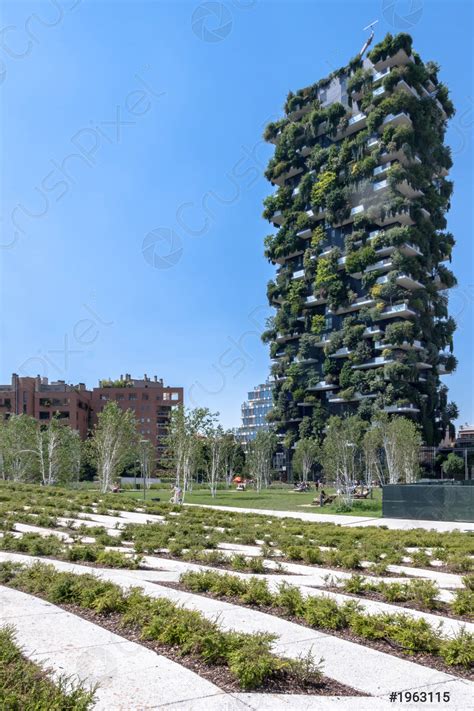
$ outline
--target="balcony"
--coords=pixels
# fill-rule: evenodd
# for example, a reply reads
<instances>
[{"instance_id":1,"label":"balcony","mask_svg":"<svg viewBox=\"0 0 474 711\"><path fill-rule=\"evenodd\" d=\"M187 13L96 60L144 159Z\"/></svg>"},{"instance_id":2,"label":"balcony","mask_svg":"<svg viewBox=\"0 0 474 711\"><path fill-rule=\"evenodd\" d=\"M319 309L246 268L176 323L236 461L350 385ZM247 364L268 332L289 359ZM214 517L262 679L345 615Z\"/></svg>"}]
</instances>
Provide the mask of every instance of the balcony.
<instances>
[{"instance_id":1,"label":"balcony","mask_svg":"<svg viewBox=\"0 0 474 711\"><path fill-rule=\"evenodd\" d=\"M407 242L400 246L399 249L405 256L423 256L423 254L419 247L412 243Z\"/></svg>"},{"instance_id":2,"label":"balcony","mask_svg":"<svg viewBox=\"0 0 474 711\"><path fill-rule=\"evenodd\" d=\"M312 232L310 228L306 228L296 233L296 237L303 239L307 239L311 238Z\"/></svg>"},{"instance_id":3,"label":"balcony","mask_svg":"<svg viewBox=\"0 0 474 711\"><path fill-rule=\"evenodd\" d=\"M346 347L342 347L329 356L331 358L336 359L348 357L352 352L351 350L350 350Z\"/></svg>"},{"instance_id":4,"label":"balcony","mask_svg":"<svg viewBox=\"0 0 474 711\"><path fill-rule=\"evenodd\" d=\"M390 358L386 358L382 356L379 356L368 360L361 364L352 365L352 369L357 370L368 369L382 366L388 364L394 363L394 360Z\"/></svg>"},{"instance_id":5,"label":"balcony","mask_svg":"<svg viewBox=\"0 0 474 711\"><path fill-rule=\"evenodd\" d=\"M285 218L281 210L277 210L272 216L269 221L275 225L281 226L283 223Z\"/></svg>"},{"instance_id":6,"label":"balcony","mask_svg":"<svg viewBox=\"0 0 474 711\"><path fill-rule=\"evenodd\" d=\"M362 335L363 338L372 338L376 336L380 336L383 335L383 331L377 326L371 326L366 328Z\"/></svg>"},{"instance_id":7,"label":"balcony","mask_svg":"<svg viewBox=\"0 0 474 711\"><path fill-rule=\"evenodd\" d=\"M384 129L389 125L396 127L396 126L403 125L412 126L412 121L409 115L405 112L401 112L397 114L388 114L384 119L381 125L380 130Z\"/></svg>"},{"instance_id":8,"label":"balcony","mask_svg":"<svg viewBox=\"0 0 474 711\"><path fill-rule=\"evenodd\" d=\"M423 191L420 190L413 187L406 179L396 185L398 191L406 197L413 199L424 195Z\"/></svg>"},{"instance_id":9,"label":"balcony","mask_svg":"<svg viewBox=\"0 0 474 711\"><path fill-rule=\"evenodd\" d=\"M328 308L326 310L326 315L338 315L358 310L366 306L370 307L375 305L375 300L368 296L364 296L357 299L351 303L345 306L343 306L334 311Z\"/></svg>"},{"instance_id":10,"label":"balcony","mask_svg":"<svg viewBox=\"0 0 474 711\"><path fill-rule=\"evenodd\" d=\"M373 75L372 80L374 84L376 83L387 76L391 72L390 67L387 66L386 68L381 71L375 71Z\"/></svg>"},{"instance_id":11,"label":"balcony","mask_svg":"<svg viewBox=\"0 0 474 711\"><path fill-rule=\"evenodd\" d=\"M404 49L400 49L393 55L379 60L373 64L376 73L380 73L389 68L398 65L405 65L411 62L415 62L413 56L407 55Z\"/></svg>"},{"instance_id":12,"label":"balcony","mask_svg":"<svg viewBox=\"0 0 474 711\"><path fill-rule=\"evenodd\" d=\"M404 92L411 96L413 96L418 99L420 99L420 96L416 90L403 79L402 79L396 84L395 88Z\"/></svg>"},{"instance_id":13,"label":"balcony","mask_svg":"<svg viewBox=\"0 0 474 711\"><path fill-rule=\"evenodd\" d=\"M305 299L305 305L308 306L316 306L321 305L327 303L327 299L326 297L311 295Z\"/></svg>"},{"instance_id":14,"label":"balcony","mask_svg":"<svg viewBox=\"0 0 474 711\"><path fill-rule=\"evenodd\" d=\"M423 346L419 340L414 340L413 342L403 341L402 343L394 345L389 343L387 344L377 340L374 344L374 348L377 350L391 349L400 350L415 350L419 351L423 350Z\"/></svg>"},{"instance_id":15,"label":"balcony","mask_svg":"<svg viewBox=\"0 0 474 711\"><path fill-rule=\"evenodd\" d=\"M389 406L383 407L383 411L390 414L417 414L421 411L413 405L393 405Z\"/></svg>"},{"instance_id":16,"label":"balcony","mask_svg":"<svg viewBox=\"0 0 474 711\"><path fill-rule=\"evenodd\" d=\"M395 280L397 285L410 290L415 290L424 288L424 285L413 278L412 276L405 273L402 273L397 276ZM385 284L389 282L389 277L386 275L378 278L376 284Z\"/></svg>"},{"instance_id":17,"label":"balcony","mask_svg":"<svg viewBox=\"0 0 474 711\"><path fill-rule=\"evenodd\" d=\"M367 116L362 111L350 117L347 127L342 135L349 135L363 128L365 129Z\"/></svg>"},{"instance_id":18,"label":"balcony","mask_svg":"<svg viewBox=\"0 0 474 711\"><path fill-rule=\"evenodd\" d=\"M373 171L373 175L376 176L381 174L385 172L389 169L391 165L391 161L389 161L384 164L377 166Z\"/></svg>"},{"instance_id":19,"label":"balcony","mask_svg":"<svg viewBox=\"0 0 474 711\"><path fill-rule=\"evenodd\" d=\"M324 219L326 215L326 211L324 207L321 207L317 208L306 211L306 213L311 219L318 220Z\"/></svg>"},{"instance_id":20,"label":"balcony","mask_svg":"<svg viewBox=\"0 0 474 711\"><path fill-rule=\"evenodd\" d=\"M377 320L384 320L395 317L408 318L413 318L419 316L418 312L414 309L410 307L408 303L405 302L400 304L395 304L386 308L377 316Z\"/></svg>"},{"instance_id":21,"label":"balcony","mask_svg":"<svg viewBox=\"0 0 474 711\"><path fill-rule=\"evenodd\" d=\"M415 224L415 222L410 213L410 210L407 208L401 208L397 210L383 216L381 215L374 218L374 222L380 226L388 225L390 224L399 223L406 226L411 226Z\"/></svg>"},{"instance_id":22,"label":"balcony","mask_svg":"<svg viewBox=\"0 0 474 711\"><path fill-rule=\"evenodd\" d=\"M376 397L376 393L364 394L357 392L351 398L333 397L328 397L327 399L329 403L334 404L338 404L348 402L357 402L368 399L372 399Z\"/></svg>"},{"instance_id":23,"label":"balcony","mask_svg":"<svg viewBox=\"0 0 474 711\"><path fill-rule=\"evenodd\" d=\"M370 273L374 271L389 271L392 269L393 263L390 258L385 258L378 261L368 266L364 271L364 273Z\"/></svg>"},{"instance_id":24,"label":"balcony","mask_svg":"<svg viewBox=\"0 0 474 711\"><path fill-rule=\"evenodd\" d=\"M270 179L272 183L281 187L285 184L286 180L288 180L303 172L303 167L296 167L292 166L287 172L283 173L277 177Z\"/></svg>"},{"instance_id":25,"label":"balcony","mask_svg":"<svg viewBox=\"0 0 474 711\"><path fill-rule=\"evenodd\" d=\"M380 140L377 138L373 136L368 139L366 144L369 149L374 147L380 143Z\"/></svg>"},{"instance_id":26,"label":"balcony","mask_svg":"<svg viewBox=\"0 0 474 711\"><path fill-rule=\"evenodd\" d=\"M319 382L316 385L312 386L308 386L307 389L309 392L314 391L320 391L335 390L339 388L340 387L336 384L332 383L328 383L324 380Z\"/></svg>"},{"instance_id":27,"label":"balcony","mask_svg":"<svg viewBox=\"0 0 474 711\"><path fill-rule=\"evenodd\" d=\"M295 151L297 154L303 157L307 157L311 152L312 148L313 147L305 145Z\"/></svg>"},{"instance_id":28,"label":"balcony","mask_svg":"<svg viewBox=\"0 0 474 711\"><path fill-rule=\"evenodd\" d=\"M385 189L389 187L389 184L387 179L383 179L383 180L373 183L373 188L374 192Z\"/></svg>"},{"instance_id":29,"label":"balcony","mask_svg":"<svg viewBox=\"0 0 474 711\"><path fill-rule=\"evenodd\" d=\"M315 347L319 347L317 348L323 347L330 343L330 337L326 335L321 336L321 340L315 343Z\"/></svg>"},{"instance_id":30,"label":"balcony","mask_svg":"<svg viewBox=\"0 0 474 711\"><path fill-rule=\"evenodd\" d=\"M305 270L303 269L301 269L294 272L293 271L292 278L293 280L303 278L305 275Z\"/></svg>"},{"instance_id":31,"label":"balcony","mask_svg":"<svg viewBox=\"0 0 474 711\"><path fill-rule=\"evenodd\" d=\"M281 343L299 338L302 334L294 332L296 333L288 334L277 334L276 341L277 343Z\"/></svg>"},{"instance_id":32,"label":"balcony","mask_svg":"<svg viewBox=\"0 0 474 711\"><path fill-rule=\"evenodd\" d=\"M385 93L385 88L382 86L380 86L373 90L372 94L374 98L375 97L382 95Z\"/></svg>"}]
</instances>

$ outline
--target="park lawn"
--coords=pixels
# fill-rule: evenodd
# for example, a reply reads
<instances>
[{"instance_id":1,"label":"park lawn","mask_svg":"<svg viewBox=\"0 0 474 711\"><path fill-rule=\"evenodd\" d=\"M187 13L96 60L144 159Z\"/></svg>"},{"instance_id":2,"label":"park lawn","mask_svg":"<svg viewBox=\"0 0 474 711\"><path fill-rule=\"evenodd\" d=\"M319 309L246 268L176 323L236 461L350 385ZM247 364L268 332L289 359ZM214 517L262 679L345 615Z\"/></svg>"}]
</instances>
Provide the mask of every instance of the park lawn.
<instances>
[{"instance_id":1,"label":"park lawn","mask_svg":"<svg viewBox=\"0 0 474 711\"><path fill-rule=\"evenodd\" d=\"M375 517L380 517L382 513L381 496L381 489L374 490L372 500L354 501L351 511L339 511L340 503L336 502L322 507L311 505L312 500L320 495L314 489L308 492L295 493L290 489L271 488L263 490L259 493L252 489L241 492L234 489L219 489L215 498L212 497L208 489L202 488L186 494L184 503L240 507L269 510L323 513L331 514L335 513ZM147 501L158 496L163 503L169 502L171 495L170 487L158 488L152 488L146 492ZM122 495L140 499L143 498L143 491L134 491L126 490ZM325 491L329 496L336 492L329 487L325 487Z\"/></svg>"}]
</instances>

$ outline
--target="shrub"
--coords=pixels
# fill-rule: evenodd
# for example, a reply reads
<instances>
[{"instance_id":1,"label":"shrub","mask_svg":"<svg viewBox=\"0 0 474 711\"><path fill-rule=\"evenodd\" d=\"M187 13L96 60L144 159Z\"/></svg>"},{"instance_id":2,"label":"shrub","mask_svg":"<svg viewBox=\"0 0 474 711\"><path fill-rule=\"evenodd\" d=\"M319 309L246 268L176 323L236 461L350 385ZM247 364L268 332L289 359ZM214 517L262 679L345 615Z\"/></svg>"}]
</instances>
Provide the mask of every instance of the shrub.
<instances>
[{"instance_id":1,"label":"shrub","mask_svg":"<svg viewBox=\"0 0 474 711\"><path fill-rule=\"evenodd\" d=\"M289 584L283 581L279 586L277 594L274 600L275 604L283 609L288 615L295 616L300 616L303 614L304 606L304 599L298 587Z\"/></svg>"},{"instance_id":2,"label":"shrub","mask_svg":"<svg viewBox=\"0 0 474 711\"><path fill-rule=\"evenodd\" d=\"M343 581L342 587L346 592L354 594L363 594L367 590L367 586L366 579L362 576L358 574L354 574L349 578L348 578Z\"/></svg>"},{"instance_id":3,"label":"shrub","mask_svg":"<svg viewBox=\"0 0 474 711\"><path fill-rule=\"evenodd\" d=\"M346 626L347 620L342 608L338 606L336 602L328 597L320 597L312 596L305 599L303 615L307 623L312 627L330 629L340 629Z\"/></svg>"},{"instance_id":4,"label":"shrub","mask_svg":"<svg viewBox=\"0 0 474 711\"><path fill-rule=\"evenodd\" d=\"M401 614L395 615L385 616L385 622L386 636L401 646L407 654L413 654L417 652L423 652L436 654L439 650L440 646L440 636L439 632L433 629L430 624L423 619L415 619L407 615Z\"/></svg>"},{"instance_id":5,"label":"shrub","mask_svg":"<svg viewBox=\"0 0 474 711\"><path fill-rule=\"evenodd\" d=\"M321 564L323 560L322 553L318 547L308 547L303 549L302 553L302 557L305 562L312 565L317 564Z\"/></svg>"},{"instance_id":6,"label":"shrub","mask_svg":"<svg viewBox=\"0 0 474 711\"><path fill-rule=\"evenodd\" d=\"M396 582L392 583L388 583L382 582L377 587L377 589L388 602L399 602L408 600L407 586L404 584Z\"/></svg>"},{"instance_id":7,"label":"shrub","mask_svg":"<svg viewBox=\"0 0 474 711\"><path fill-rule=\"evenodd\" d=\"M437 597L439 593L439 588L437 584L430 580L418 579L410 581L406 586L407 598L429 609L435 609L439 606L438 604Z\"/></svg>"},{"instance_id":8,"label":"shrub","mask_svg":"<svg viewBox=\"0 0 474 711\"><path fill-rule=\"evenodd\" d=\"M366 639L375 640L380 639L384 639L386 635L385 623L382 615L367 615L365 614L355 613L349 616L349 627L354 633Z\"/></svg>"},{"instance_id":9,"label":"shrub","mask_svg":"<svg viewBox=\"0 0 474 711\"><path fill-rule=\"evenodd\" d=\"M269 605L273 602L273 597L268 588L268 582L264 579L260 579L252 578L247 581L244 592L240 596L241 600L246 603L261 606Z\"/></svg>"},{"instance_id":10,"label":"shrub","mask_svg":"<svg viewBox=\"0 0 474 711\"><path fill-rule=\"evenodd\" d=\"M455 590L455 596L451 604L451 609L454 614L461 615L466 615L472 618L474 617L474 591L465 589Z\"/></svg>"},{"instance_id":11,"label":"shrub","mask_svg":"<svg viewBox=\"0 0 474 711\"><path fill-rule=\"evenodd\" d=\"M444 642L441 646L440 653L447 665L459 665L470 669L474 663L474 635L462 629L458 635L452 639Z\"/></svg>"},{"instance_id":12,"label":"shrub","mask_svg":"<svg viewBox=\"0 0 474 711\"><path fill-rule=\"evenodd\" d=\"M240 644L230 651L228 657L230 670L235 674L239 681L242 688L246 690L255 689L262 685L264 681L283 668L284 664L270 652L270 645L277 637L264 633L259 633L248 637L243 635L238 638Z\"/></svg>"}]
</instances>

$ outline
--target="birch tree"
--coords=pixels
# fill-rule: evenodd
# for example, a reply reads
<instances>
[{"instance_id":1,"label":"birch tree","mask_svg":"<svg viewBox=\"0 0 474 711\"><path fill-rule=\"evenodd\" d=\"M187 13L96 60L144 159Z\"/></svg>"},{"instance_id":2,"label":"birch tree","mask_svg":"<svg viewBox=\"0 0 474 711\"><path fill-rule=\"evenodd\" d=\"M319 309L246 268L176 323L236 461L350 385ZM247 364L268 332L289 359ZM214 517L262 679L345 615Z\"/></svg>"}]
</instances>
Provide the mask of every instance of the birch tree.
<instances>
[{"instance_id":1,"label":"birch tree","mask_svg":"<svg viewBox=\"0 0 474 711\"><path fill-rule=\"evenodd\" d=\"M322 450L322 463L326 475L335 482L340 491L343 503L348 506L352 505L354 486L355 480L360 471L361 455L361 447L364 425L358 416L352 416L342 419L336 415L329 418Z\"/></svg>"},{"instance_id":2,"label":"birch tree","mask_svg":"<svg viewBox=\"0 0 474 711\"><path fill-rule=\"evenodd\" d=\"M98 422L94 429L90 444L92 459L96 467L101 491L105 494L117 479L124 468L133 458L136 453L137 439L136 422L133 412L129 410L124 411L114 402L108 402L104 409L98 416Z\"/></svg>"},{"instance_id":3,"label":"birch tree","mask_svg":"<svg viewBox=\"0 0 474 711\"><path fill-rule=\"evenodd\" d=\"M382 485L386 483L388 479L387 468L385 464L385 459L383 455L382 439L380 427L375 422L372 427L368 429L364 436L363 443L363 447L367 487L372 488L374 480L378 481Z\"/></svg>"},{"instance_id":4,"label":"birch tree","mask_svg":"<svg viewBox=\"0 0 474 711\"><path fill-rule=\"evenodd\" d=\"M18 482L38 481L38 463L36 447L36 435L37 423L35 419L27 415L12 415L0 425L0 441L2 478Z\"/></svg>"},{"instance_id":5,"label":"birch tree","mask_svg":"<svg viewBox=\"0 0 474 711\"><path fill-rule=\"evenodd\" d=\"M224 437L224 431L221 425L215 426L211 425L206 433L209 445L210 452L209 481L210 489L212 498L215 498L217 493L217 485L221 477L223 465L223 459L225 442Z\"/></svg>"},{"instance_id":6,"label":"birch tree","mask_svg":"<svg viewBox=\"0 0 474 711\"><path fill-rule=\"evenodd\" d=\"M308 438L300 438L296 444L295 448L295 452L293 460L294 469L301 475L302 482L307 482L312 468L318 460L320 456L320 446L316 439Z\"/></svg>"},{"instance_id":7,"label":"birch tree","mask_svg":"<svg viewBox=\"0 0 474 711\"><path fill-rule=\"evenodd\" d=\"M419 453L422 442L418 427L411 420L398 416L390 419L385 415L381 415L378 419L376 425L379 429L388 472L388 483L393 484L400 482L413 483L419 477Z\"/></svg>"},{"instance_id":8,"label":"birch tree","mask_svg":"<svg viewBox=\"0 0 474 711\"><path fill-rule=\"evenodd\" d=\"M271 432L259 430L255 438L249 443L248 460L250 474L255 481L256 492L260 492L262 488L268 487L271 479L272 461L277 442L275 435Z\"/></svg>"}]
</instances>

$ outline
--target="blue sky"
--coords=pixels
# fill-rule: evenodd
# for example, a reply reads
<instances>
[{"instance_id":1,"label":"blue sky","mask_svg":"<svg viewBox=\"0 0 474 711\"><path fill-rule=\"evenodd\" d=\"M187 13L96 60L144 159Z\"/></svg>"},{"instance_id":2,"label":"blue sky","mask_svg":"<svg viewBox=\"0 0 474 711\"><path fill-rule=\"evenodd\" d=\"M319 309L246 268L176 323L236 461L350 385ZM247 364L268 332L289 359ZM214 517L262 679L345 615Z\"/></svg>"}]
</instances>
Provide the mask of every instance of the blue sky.
<instances>
[{"instance_id":1,"label":"blue sky","mask_svg":"<svg viewBox=\"0 0 474 711\"><path fill-rule=\"evenodd\" d=\"M453 150L455 190L447 225L458 240L452 264L460 284L451 295L451 311L460 325L454 341L460 368L448 380L451 396L460 406L461 422L473 420L473 359L474 293L472 223L472 128L473 122L472 3L466 2L368 0L364 2L313 1L227 0L219 20L206 14L206 3L75 0L33 2L3 2L0 78L2 96L1 279L2 300L0 382L8 382L12 371L95 385L98 379L128 372L137 377L156 374L170 385L185 385L188 405L202 405L220 411L225 426L239 425L240 405L250 387L266 378L269 366L268 350L259 340L267 315L266 284L274 269L263 258L263 239L271 228L261 217L263 199L271 190L262 173L272 150L260 140L264 124L280 115L287 92L312 83L356 55L366 37L362 27L378 18L376 39L408 28L423 59L438 61L458 111L447 134Z\"/></svg>"}]
</instances>

